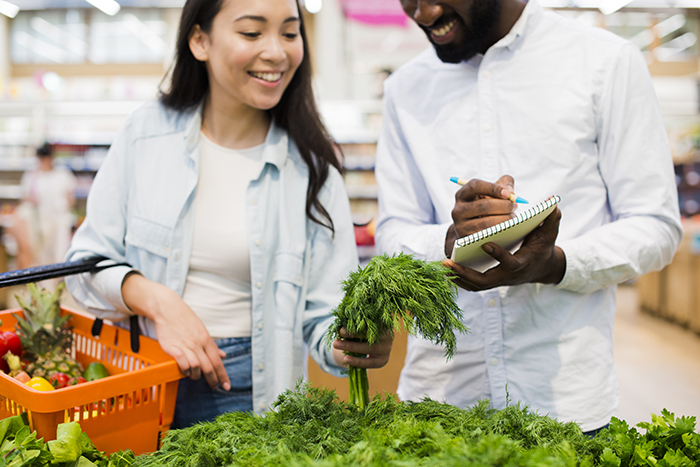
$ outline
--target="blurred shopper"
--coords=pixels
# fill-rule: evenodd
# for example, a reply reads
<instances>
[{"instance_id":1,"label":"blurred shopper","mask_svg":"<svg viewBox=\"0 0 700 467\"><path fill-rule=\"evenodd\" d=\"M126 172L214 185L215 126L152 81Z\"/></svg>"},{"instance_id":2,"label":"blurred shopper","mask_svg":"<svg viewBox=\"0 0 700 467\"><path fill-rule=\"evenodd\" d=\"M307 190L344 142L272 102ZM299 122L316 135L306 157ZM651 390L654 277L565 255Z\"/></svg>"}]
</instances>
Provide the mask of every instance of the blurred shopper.
<instances>
[{"instance_id":1,"label":"blurred shopper","mask_svg":"<svg viewBox=\"0 0 700 467\"><path fill-rule=\"evenodd\" d=\"M180 381L174 426L181 427L231 411L265 411L282 391L293 386L305 371L305 343L311 356L326 371L340 376L344 364L378 368L387 362L392 341L389 337L371 348L359 342L337 341L331 350L321 341L332 319L329 314L341 299L340 282L358 263L349 206L333 145L320 119L312 93L310 63L301 14L296 0L188 0L183 8L170 89L158 100L135 111L123 125L91 187L85 221L76 233L68 259L98 254L132 265L67 279L68 288L79 303L100 317L121 321L135 313L140 316L141 327L150 336L157 337L164 350L176 359L182 371L191 378ZM374 356L367 359L344 356L340 349Z\"/></svg>"},{"instance_id":2,"label":"blurred shopper","mask_svg":"<svg viewBox=\"0 0 700 467\"><path fill-rule=\"evenodd\" d=\"M516 187L517 193L535 204L552 195L561 195L559 206L513 255L492 243L483 248L501 264L483 273L444 261L454 269L461 289L458 299L471 334L460 337L454 359L445 364L444 351L424 340L410 339L398 390L401 399L418 400L427 396L465 407L487 397L497 409L519 400L562 421L577 421L584 431L594 431L606 425L618 407L618 387L613 355L613 329L617 284L652 270L659 270L671 261L682 234L671 156L664 127L643 56L634 45L610 33L543 10L536 0L401 0L404 10L424 31L434 46L392 74L385 86L385 126L379 142L376 170L379 189L379 219L375 238L381 251L412 253L427 261L450 257L454 240L510 218L516 206L507 199ZM472 180L462 188L449 182L453 176Z\"/></svg>"},{"instance_id":3,"label":"blurred shopper","mask_svg":"<svg viewBox=\"0 0 700 467\"><path fill-rule=\"evenodd\" d=\"M8 231L17 237L18 252L17 257L17 267L21 269L33 266L61 262L69 247L71 239L73 224L72 210L75 204L74 192L77 182L76 178L68 168L53 166L53 147L46 143L36 150L37 165L33 170L25 172L21 180L22 199L15 211L16 223Z\"/></svg>"}]
</instances>

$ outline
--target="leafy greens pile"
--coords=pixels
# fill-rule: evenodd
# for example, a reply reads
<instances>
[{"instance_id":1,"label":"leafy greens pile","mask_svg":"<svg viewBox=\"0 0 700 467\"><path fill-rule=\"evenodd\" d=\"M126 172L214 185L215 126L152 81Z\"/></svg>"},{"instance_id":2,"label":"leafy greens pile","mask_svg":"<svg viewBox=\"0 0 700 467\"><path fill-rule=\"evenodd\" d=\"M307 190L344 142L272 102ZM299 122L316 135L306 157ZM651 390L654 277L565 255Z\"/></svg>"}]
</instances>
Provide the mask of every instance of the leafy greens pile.
<instances>
[{"instance_id":1,"label":"leafy greens pile","mask_svg":"<svg viewBox=\"0 0 700 467\"><path fill-rule=\"evenodd\" d=\"M350 465L379 467L400 466L488 466L635 467L650 466L667 467L696 466L700 464L700 434L695 433L695 417L676 417L666 411L649 424L639 424L648 431L643 435L614 418L610 428L590 439L574 423L561 423L551 418L537 414L518 404L499 410L492 409L485 400L466 410L430 400L414 403L403 403L390 396L383 399L375 397L365 410L339 400L332 390L300 384L294 391L290 390L281 395L275 403L276 410L262 416L243 413L230 413L186 429L170 431L159 452L137 457L134 466L242 466L343 467Z\"/></svg>"},{"instance_id":2,"label":"leafy greens pile","mask_svg":"<svg viewBox=\"0 0 700 467\"><path fill-rule=\"evenodd\" d=\"M108 456L103 452L98 450L77 422L59 424L57 428L57 439L44 443L43 439L36 439L36 432L30 429L26 414L2 419L0 423L0 467L41 467L45 466L60 467L125 467L131 465L134 459L132 451L119 452Z\"/></svg>"},{"instance_id":3,"label":"leafy greens pile","mask_svg":"<svg viewBox=\"0 0 700 467\"><path fill-rule=\"evenodd\" d=\"M330 346L335 339L340 338L340 331L343 327L351 334L364 337L369 346L379 341L381 337L403 326L410 335L418 334L436 344L445 345L445 354L448 359L452 357L456 348L455 330L464 333L469 331L461 322L461 311L455 302L457 287L449 278L450 269L437 262L424 262L402 252L398 256L377 255L372 258L366 267L351 272L342 285L344 297L333 313L336 318L326 335L326 343ZM349 367L349 401L364 409L369 402L369 390L366 369Z\"/></svg>"}]
</instances>

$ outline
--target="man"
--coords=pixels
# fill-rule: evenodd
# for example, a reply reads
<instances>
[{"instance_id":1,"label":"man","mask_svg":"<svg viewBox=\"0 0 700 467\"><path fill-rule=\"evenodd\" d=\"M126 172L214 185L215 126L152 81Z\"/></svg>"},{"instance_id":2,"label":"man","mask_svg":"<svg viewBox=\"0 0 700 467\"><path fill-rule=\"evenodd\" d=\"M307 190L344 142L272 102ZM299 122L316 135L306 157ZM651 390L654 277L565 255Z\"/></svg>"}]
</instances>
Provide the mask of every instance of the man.
<instances>
[{"instance_id":1,"label":"man","mask_svg":"<svg viewBox=\"0 0 700 467\"><path fill-rule=\"evenodd\" d=\"M507 199L514 192L536 204L552 195L561 195L559 208L528 236L514 255L491 243L483 248L501 263L484 274L444 260L455 272L460 289L458 300L471 333L460 337L455 358L445 363L443 350L420 339L410 339L398 390L401 399L416 400L426 396L464 407L487 397L497 409L519 400L562 421L576 421L586 433L605 427L618 406L618 389L613 354L613 325L616 284L669 264L682 234L670 150L645 61L635 46L604 30L588 27L543 9L533 0L401 0L404 10L424 30L433 46L397 71L385 83L384 129L376 153L380 216L376 232L379 250L391 253L403 251L425 260L440 260L451 254L454 240L511 217L516 205ZM461 188L449 181L453 176L472 180Z\"/></svg>"}]
</instances>

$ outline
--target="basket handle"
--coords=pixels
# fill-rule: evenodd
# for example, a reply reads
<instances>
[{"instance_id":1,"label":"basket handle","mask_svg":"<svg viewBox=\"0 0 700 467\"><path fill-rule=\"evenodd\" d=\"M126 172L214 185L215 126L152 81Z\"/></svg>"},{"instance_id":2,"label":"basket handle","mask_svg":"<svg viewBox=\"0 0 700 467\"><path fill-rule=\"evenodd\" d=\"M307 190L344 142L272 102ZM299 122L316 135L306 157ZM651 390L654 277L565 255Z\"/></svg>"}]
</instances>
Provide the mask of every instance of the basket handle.
<instances>
[{"instance_id":1,"label":"basket handle","mask_svg":"<svg viewBox=\"0 0 700 467\"><path fill-rule=\"evenodd\" d=\"M140 348L140 328L137 314L129 317L130 323L130 344L132 352L138 353ZM99 337L103 326L103 319L99 318L95 318L91 330L91 334L95 337Z\"/></svg>"},{"instance_id":2,"label":"basket handle","mask_svg":"<svg viewBox=\"0 0 700 467\"><path fill-rule=\"evenodd\" d=\"M30 283L70 275L79 274L87 272L95 273L111 267L120 266L131 266L127 263L119 263L102 256L93 256L82 259L68 262L45 265L19 270L5 272L0 274L0 288Z\"/></svg>"},{"instance_id":3,"label":"basket handle","mask_svg":"<svg viewBox=\"0 0 700 467\"><path fill-rule=\"evenodd\" d=\"M127 266L132 267L128 263L122 262L117 262L103 256L92 256L78 260L61 263L57 263L19 270L5 272L0 274L0 288L5 287L25 284L70 275L80 274L85 272L96 273L109 268L117 266ZM130 340L131 348L134 353L138 353L140 346L139 340L140 332L138 317L134 315L130 317ZM96 318L90 331L95 338L100 335L103 323L102 318Z\"/></svg>"}]
</instances>

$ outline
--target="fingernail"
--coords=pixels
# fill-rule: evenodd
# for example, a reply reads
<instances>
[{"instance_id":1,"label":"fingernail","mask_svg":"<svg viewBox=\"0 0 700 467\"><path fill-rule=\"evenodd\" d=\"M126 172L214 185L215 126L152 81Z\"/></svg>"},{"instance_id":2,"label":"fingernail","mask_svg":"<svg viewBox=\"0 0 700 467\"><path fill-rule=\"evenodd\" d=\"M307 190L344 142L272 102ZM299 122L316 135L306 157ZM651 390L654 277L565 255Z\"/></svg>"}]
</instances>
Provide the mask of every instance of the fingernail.
<instances>
[{"instance_id":1,"label":"fingernail","mask_svg":"<svg viewBox=\"0 0 700 467\"><path fill-rule=\"evenodd\" d=\"M492 253L494 250L494 249L490 244L486 244L482 246L482 249L488 253Z\"/></svg>"},{"instance_id":2,"label":"fingernail","mask_svg":"<svg viewBox=\"0 0 700 467\"><path fill-rule=\"evenodd\" d=\"M504 188L501 191L501 196L504 198L509 198L511 193L510 189Z\"/></svg>"},{"instance_id":3,"label":"fingernail","mask_svg":"<svg viewBox=\"0 0 700 467\"><path fill-rule=\"evenodd\" d=\"M231 386L229 382L225 382L222 387L223 387L224 390L229 391L231 388Z\"/></svg>"}]
</instances>

